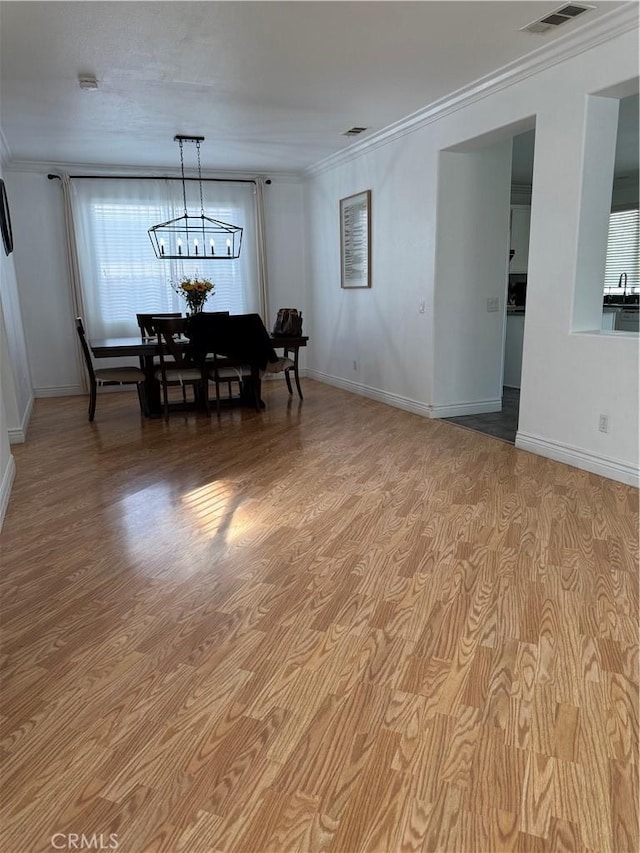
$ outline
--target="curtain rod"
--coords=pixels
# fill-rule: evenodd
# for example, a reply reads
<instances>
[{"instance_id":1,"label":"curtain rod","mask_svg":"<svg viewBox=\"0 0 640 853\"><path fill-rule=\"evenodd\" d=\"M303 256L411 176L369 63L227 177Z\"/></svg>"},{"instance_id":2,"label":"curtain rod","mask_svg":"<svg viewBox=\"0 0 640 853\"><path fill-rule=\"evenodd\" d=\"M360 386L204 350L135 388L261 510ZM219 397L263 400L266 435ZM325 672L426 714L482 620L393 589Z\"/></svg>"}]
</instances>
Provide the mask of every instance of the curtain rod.
<instances>
[{"instance_id":1,"label":"curtain rod","mask_svg":"<svg viewBox=\"0 0 640 853\"><path fill-rule=\"evenodd\" d=\"M182 181L182 177L158 176L120 175L70 175L70 179L117 179L154 180L173 180ZM255 179L210 178L202 178L203 182L249 183L256 183ZM57 179L61 179L59 174L47 174L48 180ZM184 181L198 181L200 178L192 177L185 177ZM271 179L266 179L264 184L271 185Z\"/></svg>"}]
</instances>

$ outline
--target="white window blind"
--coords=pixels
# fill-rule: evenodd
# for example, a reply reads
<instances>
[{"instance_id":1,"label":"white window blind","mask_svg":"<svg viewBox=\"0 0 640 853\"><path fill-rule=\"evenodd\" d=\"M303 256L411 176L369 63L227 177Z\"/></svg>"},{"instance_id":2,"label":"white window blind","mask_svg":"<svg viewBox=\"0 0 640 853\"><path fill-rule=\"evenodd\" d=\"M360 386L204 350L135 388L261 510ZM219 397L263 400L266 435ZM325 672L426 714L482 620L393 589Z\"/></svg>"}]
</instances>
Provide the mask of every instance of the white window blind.
<instances>
[{"instance_id":1,"label":"white window blind","mask_svg":"<svg viewBox=\"0 0 640 853\"><path fill-rule=\"evenodd\" d=\"M604 289L606 293L618 294L624 292L624 285L620 288L620 280L623 273L627 274L627 293L640 292L640 222L638 208L610 213L606 261Z\"/></svg>"},{"instance_id":2,"label":"white window blind","mask_svg":"<svg viewBox=\"0 0 640 853\"><path fill-rule=\"evenodd\" d=\"M195 260L163 260L156 258L148 233L149 227L183 214L182 188L179 181L122 179L92 179L73 181L74 214L84 301L86 309L85 324L91 337L137 335L136 313L187 311L186 302L173 290L171 282L178 282L182 276L201 276L214 282L215 291L205 304L205 310L227 310L234 314L259 311L257 269L255 243L255 208L253 184L216 184L204 190L213 199L209 203L205 200L205 213L211 217L244 228L241 254L239 259L209 261ZM188 211L199 210L199 200L191 201L188 196ZM196 182L187 189L197 193Z\"/></svg>"}]
</instances>

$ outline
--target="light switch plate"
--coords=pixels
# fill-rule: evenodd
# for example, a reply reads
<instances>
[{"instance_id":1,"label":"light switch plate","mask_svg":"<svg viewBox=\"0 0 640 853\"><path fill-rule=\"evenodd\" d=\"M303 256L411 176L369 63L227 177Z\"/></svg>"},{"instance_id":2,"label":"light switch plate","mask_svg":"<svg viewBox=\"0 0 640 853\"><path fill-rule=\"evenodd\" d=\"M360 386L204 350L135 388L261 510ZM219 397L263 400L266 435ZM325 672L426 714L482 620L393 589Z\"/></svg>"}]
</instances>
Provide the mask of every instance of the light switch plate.
<instances>
[{"instance_id":1,"label":"light switch plate","mask_svg":"<svg viewBox=\"0 0 640 853\"><path fill-rule=\"evenodd\" d=\"M494 312L498 312L499 308L499 297L490 297L492 298L487 298L486 303L486 308L487 312L493 313Z\"/></svg>"}]
</instances>

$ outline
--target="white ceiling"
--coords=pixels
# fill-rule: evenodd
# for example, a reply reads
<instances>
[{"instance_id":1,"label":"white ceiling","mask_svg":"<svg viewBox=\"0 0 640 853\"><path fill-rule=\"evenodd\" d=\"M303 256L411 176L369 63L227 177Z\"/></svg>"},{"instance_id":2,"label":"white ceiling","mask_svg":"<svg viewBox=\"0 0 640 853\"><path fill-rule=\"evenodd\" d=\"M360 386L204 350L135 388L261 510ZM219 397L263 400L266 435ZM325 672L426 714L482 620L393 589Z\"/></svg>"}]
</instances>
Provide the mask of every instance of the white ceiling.
<instances>
[{"instance_id":1,"label":"white ceiling","mask_svg":"<svg viewBox=\"0 0 640 853\"><path fill-rule=\"evenodd\" d=\"M598 0L596 9L544 36L521 33L518 29L564 4L555 2L280 2L18 2L0 2L2 129L12 160L170 168L179 162L175 133L205 135L202 151L203 169L297 172L354 143L342 134L354 125L368 128L358 141L492 71L570 33L625 4ZM95 74L101 85L97 92L81 91L76 80L80 74Z\"/></svg>"}]
</instances>

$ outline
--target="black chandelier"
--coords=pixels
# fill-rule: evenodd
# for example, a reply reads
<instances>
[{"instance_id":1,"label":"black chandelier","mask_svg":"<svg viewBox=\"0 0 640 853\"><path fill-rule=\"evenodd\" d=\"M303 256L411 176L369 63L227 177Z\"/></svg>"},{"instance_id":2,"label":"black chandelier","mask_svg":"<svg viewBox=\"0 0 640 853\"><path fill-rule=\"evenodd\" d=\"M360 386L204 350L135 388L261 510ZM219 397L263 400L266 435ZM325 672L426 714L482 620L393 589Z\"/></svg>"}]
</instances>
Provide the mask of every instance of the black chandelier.
<instances>
[{"instance_id":1,"label":"black chandelier","mask_svg":"<svg viewBox=\"0 0 640 853\"><path fill-rule=\"evenodd\" d=\"M235 259L239 257L241 248L243 229L211 218L205 215L204 211L200 156L200 146L205 137L176 135L173 140L179 142L181 167L184 215L152 227L148 231L156 256L160 259L221 260ZM199 215L190 215L187 210L186 187L184 168L183 146L185 142L195 142L197 151L198 177L201 210Z\"/></svg>"}]
</instances>

